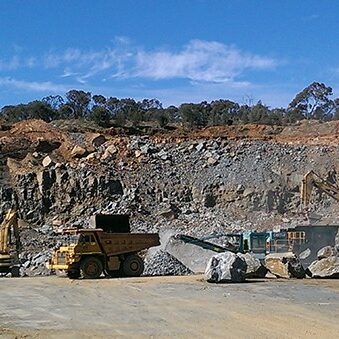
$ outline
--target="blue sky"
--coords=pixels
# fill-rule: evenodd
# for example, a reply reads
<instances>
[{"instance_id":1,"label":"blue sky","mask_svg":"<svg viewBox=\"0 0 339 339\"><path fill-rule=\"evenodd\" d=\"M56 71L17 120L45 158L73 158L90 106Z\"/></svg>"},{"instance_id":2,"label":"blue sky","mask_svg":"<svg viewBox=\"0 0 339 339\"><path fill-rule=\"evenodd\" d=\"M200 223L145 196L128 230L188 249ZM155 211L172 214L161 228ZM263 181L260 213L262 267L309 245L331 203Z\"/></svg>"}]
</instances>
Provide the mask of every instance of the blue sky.
<instances>
[{"instance_id":1,"label":"blue sky","mask_svg":"<svg viewBox=\"0 0 339 339\"><path fill-rule=\"evenodd\" d=\"M334 98L339 96L339 8L337 0L286 0L282 1L266 0L167 0L82 1L0 0L0 106L28 102L52 94L64 95L69 89L80 89L107 96L141 98L158 98L165 106L187 102L210 101L216 99L230 99L240 103L255 102L259 100L272 107L286 106L297 93L313 81L323 82L333 88Z\"/></svg>"}]
</instances>

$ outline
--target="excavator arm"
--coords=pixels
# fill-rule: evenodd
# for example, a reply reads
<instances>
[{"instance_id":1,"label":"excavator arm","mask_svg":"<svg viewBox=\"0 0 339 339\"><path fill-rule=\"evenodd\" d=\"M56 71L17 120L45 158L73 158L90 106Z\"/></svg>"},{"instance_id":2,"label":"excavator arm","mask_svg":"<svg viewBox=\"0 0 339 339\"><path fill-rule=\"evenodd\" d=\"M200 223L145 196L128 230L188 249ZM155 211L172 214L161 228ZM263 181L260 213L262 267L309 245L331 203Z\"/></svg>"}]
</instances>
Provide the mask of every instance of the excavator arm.
<instances>
[{"instance_id":1,"label":"excavator arm","mask_svg":"<svg viewBox=\"0 0 339 339\"><path fill-rule=\"evenodd\" d=\"M19 251L20 247L20 242L19 231L18 227L17 214L15 210L14 209L10 209L7 213L5 218L4 220L0 226L0 253L3 254L7 254L9 250L9 245L11 238L11 229L12 227L13 231L16 241L16 250Z\"/></svg>"},{"instance_id":2,"label":"excavator arm","mask_svg":"<svg viewBox=\"0 0 339 339\"><path fill-rule=\"evenodd\" d=\"M313 187L315 187L337 201L339 201L339 189L338 187L322 178L317 174L313 171L309 171L304 177L302 181L301 192L301 201L306 208L309 205Z\"/></svg>"}]
</instances>

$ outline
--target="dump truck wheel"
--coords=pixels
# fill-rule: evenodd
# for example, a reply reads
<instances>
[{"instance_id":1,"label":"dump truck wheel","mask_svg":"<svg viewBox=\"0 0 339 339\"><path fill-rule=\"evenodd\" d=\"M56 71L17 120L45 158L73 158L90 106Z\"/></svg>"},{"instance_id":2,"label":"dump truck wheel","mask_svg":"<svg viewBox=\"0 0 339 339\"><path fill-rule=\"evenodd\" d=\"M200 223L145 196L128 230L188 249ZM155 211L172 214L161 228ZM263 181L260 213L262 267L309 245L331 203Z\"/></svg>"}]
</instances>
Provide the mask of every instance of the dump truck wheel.
<instances>
[{"instance_id":1,"label":"dump truck wheel","mask_svg":"<svg viewBox=\"0 0 339 339\"><path fill-rule=\"evenodd\" d=\"M103 265L101 261L98 258L94 257L86 257L82 262L80 268L80 274L82 278L87 279L94 279L99 278L103 271Z\"/></svg>"},{"instance_id":2,"label":"dump truck wheel","mask_svg":"<svg viewBox=\"0 0 339 339\"><path fill-rule=\"evenodd\" d=\"M124 261L122 267L122 271L125 276L131 277L135 277L139 276L143 273L144 267L144 263L142 259L139 256L135 255L129 255Z\"/></svg>"}]
</instances>

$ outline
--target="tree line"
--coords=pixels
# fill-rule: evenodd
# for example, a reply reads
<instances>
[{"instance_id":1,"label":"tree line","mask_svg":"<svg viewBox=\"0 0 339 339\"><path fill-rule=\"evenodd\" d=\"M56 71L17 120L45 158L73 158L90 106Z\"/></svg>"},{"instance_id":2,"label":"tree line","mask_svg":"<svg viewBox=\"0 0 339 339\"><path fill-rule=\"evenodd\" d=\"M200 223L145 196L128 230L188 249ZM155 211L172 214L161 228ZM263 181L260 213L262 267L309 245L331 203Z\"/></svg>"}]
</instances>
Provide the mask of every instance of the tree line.
<instances>
[{"instance_id":1,"label":"tree line","mask_svg":"<svg viewBox=\"0 0 339 339\"><path fill-rule=\"evenodd\" d=\"M315 119L323 121L339 120L339 98L331 99L333 93L332 88L318 82L313 82L296 95L286 108L271 108L259 101L255 104L241 104L225 99L216 100L209 102L205 101L198 103L184 103L178 106L171 106L164 108L158 99L144 99L138 102L131 98L119 99L115 97L106 97L102 95L96 95L80 90L71 90L63 97L59 95L52 95L24 104L4 106L0 112L0 117L11 123L29 119L41 119L47 122L62 119L85 119L92 120L102 127L119 126L125 126L128 122L136 125L146 121L156 121L160 127L164 127L169 123L182 123L190 127L203 127L207 126L254 123L259 124L286 125L304 119Z\"/></svg>"}]
</instances>

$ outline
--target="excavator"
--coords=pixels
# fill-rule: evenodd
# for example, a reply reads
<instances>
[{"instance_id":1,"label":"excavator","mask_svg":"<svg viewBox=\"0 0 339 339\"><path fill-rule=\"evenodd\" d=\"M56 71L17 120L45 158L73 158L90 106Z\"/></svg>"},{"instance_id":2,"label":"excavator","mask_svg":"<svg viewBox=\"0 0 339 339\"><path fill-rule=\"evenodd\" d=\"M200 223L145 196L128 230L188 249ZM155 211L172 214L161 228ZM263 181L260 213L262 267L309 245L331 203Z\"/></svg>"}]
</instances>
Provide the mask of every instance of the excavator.
<instances>
[{"instance_id":1,"label":"excavator","mask_svg":"<svg viewBox=\"0 0 339 339\"><path fill-rule=\"evenodd\" d=\"M317 174L313 171L308 171L303 178L301 188L301 201L306 209L309 205L313 188L314 187L323 192L337 201L339 201L339 187L322 178Z\"/></svg>"},{"instance_id":2,"label":"excavator","mask_svg":"<svg viewBox=\"0 0 339 339\"><path fill-rule=\"evenodd\" d=\"M17 213L15 209L9 209L0 227L0 274L12 273L12 276L17 276L19 273L19 266L15 265L18 263L18 254L21 247L18 223Z\"/></svg>"}]
</instances>

